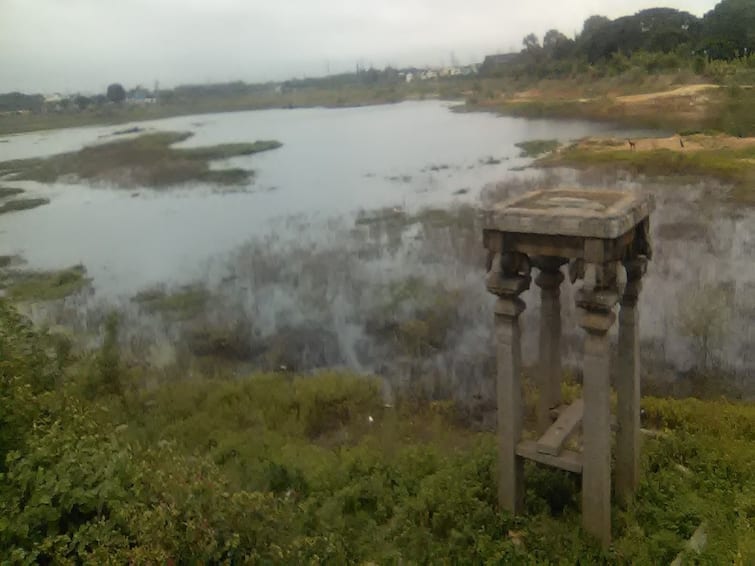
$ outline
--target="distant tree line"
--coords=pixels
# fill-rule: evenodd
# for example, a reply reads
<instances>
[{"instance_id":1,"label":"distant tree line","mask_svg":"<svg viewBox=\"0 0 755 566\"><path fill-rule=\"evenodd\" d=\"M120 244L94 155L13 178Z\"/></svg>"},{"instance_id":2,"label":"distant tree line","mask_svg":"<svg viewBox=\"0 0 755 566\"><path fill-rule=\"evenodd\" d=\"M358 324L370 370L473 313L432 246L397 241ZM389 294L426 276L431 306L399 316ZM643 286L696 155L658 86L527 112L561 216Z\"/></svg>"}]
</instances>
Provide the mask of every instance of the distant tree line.
<instances>
[{"instance_id":1,"label":"distant tree line","mask_svg":"<svg viewBox=\"0 0 755 566\"><path fill-rule=\"evenodd\" d=\"M549 30L541 40L533 33L523 38L523 48L518 55L489 56L484 63L481 72L487 75L536 74L542 76L563 76L579 70L579 65L616 65L619 72L629 57L644 57L646 70L651 71L681 66L680 61L696 63L698 73L703 70L707 62L719 60L751 59L755 48L755 0L723 0L701 19L687 12L666 8L653 8L613 20L599 15L589 17L584 23L582 31L572 39L556 29Z\"/></svg>"},{"instance_id":2,"label":"distant tree line","mask_svg":"<svg viewBox=\"0 0 755 566\"><path fill-rule=\"evenodd\" d=\"M35 113L44 112L64 112L77 110L81 111L101 107L109 103L120 104L130 98L134 100L142 100L153 97L153 93L142 87L138 86L128 91L119 83L112 83L107 88L105 93L88 96L79 93L70 95L65 95L56 94L46 97L40 94L26 94L19 92L0 93L0 113L31 112Z\"/></svg>"},{"instance_id":3,"label":"distant tree line","mask_svg":"<svg viewBox=\"0 0 755 566\"><path fill-rule=\"evenodd\" d=\"M36 112L40 111L44 103L44 97L41 95L30 95L17 92L11 92L0 94L0 112L13 112L21 110Z\"/></svg>"}]
</instances>

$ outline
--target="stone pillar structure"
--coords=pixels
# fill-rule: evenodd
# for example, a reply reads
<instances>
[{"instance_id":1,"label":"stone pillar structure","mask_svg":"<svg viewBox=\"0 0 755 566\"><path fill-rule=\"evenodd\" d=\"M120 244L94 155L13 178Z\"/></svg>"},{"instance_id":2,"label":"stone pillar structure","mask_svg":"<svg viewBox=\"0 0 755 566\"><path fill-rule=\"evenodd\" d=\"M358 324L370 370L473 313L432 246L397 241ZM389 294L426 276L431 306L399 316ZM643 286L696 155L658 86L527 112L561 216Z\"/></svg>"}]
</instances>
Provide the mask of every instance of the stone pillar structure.
<instances>
[{"instance_id":1,"label":"stone pillar structure","mask_svg":"<svg viewBox=\"0 0 755 566\"><path fill-rule=\"evenodd\" d=\"M534 280L541 290L541 303L539 345L539 364L538 375L539 401L537 407L537 419L538 433L542 435L552 423L551 410L561 404L561 385L562 375L561 352L561 320L560 285L565 279L559 268L567 261L557 257L546 256L537 258L535 265L541 271Z\"/></svg>"},{"instance_id":2,"label":"stone pillar structure","mask_svg":"<svg viewBox=\"0 0 755 566\"><path fill-rule=\"evenodd\" d=\"M526 257L519 254L508 254L494 253L486 282L487 290L498 297L495 306L495 330L497 365L497 419L499 454L498 471L498 498L500 507L514 513L522 513L524 504L524 460L515 452L522 436L522 418L523 408L521 374L521 332L519 316L525 309L525 304L518 296L530 286L529 266Z\"/></svg>"},{"instance_id":3,"label":"stone pillar structure","mask_svg":"<svg viewBox=\"0 0 755 566\"><path fill-rule=\"evenodd\" d=\"M592 264L586 265L584 286L577 292L577 304L580 309L580 325L587 333L584 344L583 383L584 412L582 421L583 439L582 508L584 529L599 539L605 548L611 543L611 471L610 352L608 332L617 317L612 310L618 302L618 290L616 284L616 263Z\"/></svg>"},{"instance_id":4,"label":"stone pillar structure","mask_svg":"<svg viewBox=\"0 0 755 566\"><path fill-rule=\"evenodd\" d=\"M628 282L622 290L619 336L619 364L616 387L618 395L617 474L616 492L624 499L630 498L638 483L640 392L638 319L637 304L645 263L653 257L650 242L650 215L655 206L652 196L625 191L566 189L536 190L493 205L486 212L483 244L488 252L487 289L498 297L495 308L496 333L499 470L498 482L500 507L517 513L523 509L523 458L582 475L582 511L584 528L607 547L611 539L611 385L609 332L616 319L615 308L619 301L618 268L624 263ZM539 271L536 283L540 288L541 308L538 383L540 394L537 409L538 439L522 438L521 339L519 317L525 307L519 296L530 284L530 257ZM560 286L564 278L559 268L568 262L571 282L583 281L576 295L580 326L585 330L582 398L564 407L560 392L561 371L560 346L561 337ZM576 450L567 443L582 428L582 451ZM551 423L554 408L559 407L557 419Z\"/></svg>"},{"instance_id":5,"label":"stone pillar structure","mask_svg":"<svg viewBox=\"0 0 755 566\"><path fill-rule=\"evenodd\" d=\"M617 422L618 426L616 441L616 493L620 500L626 503L632 498L639 482L640 424L640 396L639 323L638 301L647 262L644 257L624 261L627 277L626 286L621 299L621 307L619 318L618 363L615 387L617 392Z\"/></svg>"}]
</instances>

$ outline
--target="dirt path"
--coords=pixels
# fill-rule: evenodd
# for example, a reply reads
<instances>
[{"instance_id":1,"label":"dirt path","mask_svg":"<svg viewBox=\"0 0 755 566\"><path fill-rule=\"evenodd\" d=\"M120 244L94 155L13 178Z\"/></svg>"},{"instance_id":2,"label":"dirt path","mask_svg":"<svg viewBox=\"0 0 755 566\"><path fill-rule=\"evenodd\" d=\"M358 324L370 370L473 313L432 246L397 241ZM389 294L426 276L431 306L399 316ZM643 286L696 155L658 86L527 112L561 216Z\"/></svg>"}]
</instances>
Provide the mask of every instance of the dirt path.
<instances>
[{"instance_id":1,"label":"dirt path","mask_svg":"<svg viewBox=\"0 0 755 566\"><path fill-rule=\"evenodd\" d=\"M710 84L698 84L685 86L665 91L651 93L631 95L625 95L616 97L616 101L627 104L641 104L651 102L662 99L684 97L695 97L701 95L707 91L720 88L720 85Z\"/></svg>"}]
</instances>

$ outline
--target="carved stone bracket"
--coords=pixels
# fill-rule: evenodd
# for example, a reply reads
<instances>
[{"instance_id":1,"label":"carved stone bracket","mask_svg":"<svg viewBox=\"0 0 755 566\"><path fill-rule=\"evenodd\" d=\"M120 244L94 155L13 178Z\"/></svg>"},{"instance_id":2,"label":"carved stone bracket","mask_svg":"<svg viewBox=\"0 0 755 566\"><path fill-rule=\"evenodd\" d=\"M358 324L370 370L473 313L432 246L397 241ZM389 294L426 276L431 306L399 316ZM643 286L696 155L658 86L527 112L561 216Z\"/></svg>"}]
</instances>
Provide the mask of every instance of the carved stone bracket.
<instances>
[{"instance_id":1,"label":"carved stone bracket","mask_svg":"<svg viewBox=\"0 0 755 566\"><path fill-rule=\"evenodd\" d=\"M503 299L514 300L517 296L530 287L531 281L531 263L526 255L518 253L492 253L489 263L489 269L486 279L486 286L489 292Z\"/></svg>"},{"instance_id":2,"label":"carved stone bracket","mask_svg":"<svg viewBox=\"0 0 755 566\"><path fill-rule=\"evenodd\" d=\"M626 284L622 294L621 302L622 306L636 306L642 286L642 278L646 272L648 260L643 256L632 259L626 260L623 263L626 273Z\"/></svg>"}]
</instances>

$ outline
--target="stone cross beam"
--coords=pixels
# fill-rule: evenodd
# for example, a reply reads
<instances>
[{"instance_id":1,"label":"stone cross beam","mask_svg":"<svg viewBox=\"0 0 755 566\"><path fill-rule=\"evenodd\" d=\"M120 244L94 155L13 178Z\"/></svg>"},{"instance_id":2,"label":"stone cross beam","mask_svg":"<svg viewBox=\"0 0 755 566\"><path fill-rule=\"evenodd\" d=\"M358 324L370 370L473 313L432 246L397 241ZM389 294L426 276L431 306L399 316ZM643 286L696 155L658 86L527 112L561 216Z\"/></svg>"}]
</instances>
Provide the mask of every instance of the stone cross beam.
<instances>
[{"instance_id":1,"label":"stone cross beam","mask_svg":"<svg viewBox=\"0 0 755 566\"><path fill-rule=\"evenodd\" d=\"M651 197L621 191L560 189L535 191L494 206L487 213L483 238L488 254L487 289L498 298L495 307L499 457L499 502L502 508L517 513L523 510L523 458L582 474L582 508L584 528L607 546L610 542L611 465L610 354L608 333L616 318L615 307L620 303L618 357L615 387L618 395L616 447L616 493L624 502L632 497L639 479L640 379L639 363L638 302L641 280L652 253L649 235L649 217L655 205ZM537 441L523 439L521 375L521 330L519 317L526 307L519 295L530 287L532 267L539 271L534 281L540 289L541 307L539 338ZM582 280L576 295L580 325L585 331L582 398L568 407L561 400L561 331L560 286L565 278L561 267L567 264L571 282ZM582 452L564 449L564 443L582 426Z\"/></svg>"}]
</instances>

